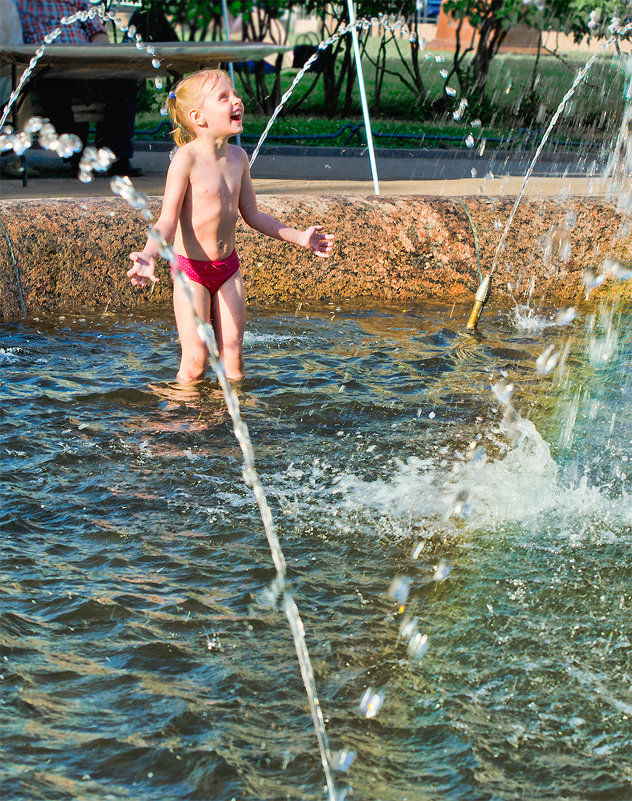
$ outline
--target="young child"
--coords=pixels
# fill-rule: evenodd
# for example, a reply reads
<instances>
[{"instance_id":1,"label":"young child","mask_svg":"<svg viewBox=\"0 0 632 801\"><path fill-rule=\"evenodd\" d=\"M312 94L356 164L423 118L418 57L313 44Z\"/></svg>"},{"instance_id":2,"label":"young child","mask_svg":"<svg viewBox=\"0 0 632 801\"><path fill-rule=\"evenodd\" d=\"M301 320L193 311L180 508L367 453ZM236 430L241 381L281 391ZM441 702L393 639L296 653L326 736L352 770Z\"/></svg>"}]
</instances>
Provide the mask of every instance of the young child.
<instances>
[{"instance_id":1,"label":"young child","mask_svg":"<svg viewBox=\"0 0 632 801\"><path fill-rule=\"evenodd\" d=\"M228 140L242 131L243 103L236 93L227 73L220 70L204 70L182 79L168 96L167 107L175 126L174 137L178 148L168 170L162 208L155 229L164 240L173 244L178 266L190 279L196 313L203 320L212 324L219 352L228 378L234 380L244 378L243 341L245 321L245 293L235 246L235 229L239 212L249 226L269 236L311 249L316 256L329 257L333 246L333 235L325 233L319 224L301 232L261 212L258 208L246 154L240 147L228 144ZM208 361L207 348L198 335L189 299L178 282L174 282L174 308L182 353L177 379L183 383L191 383L204 377ZM157 281L154 271L159 245L151 235L142 251L129 254L134 264L127 274L133 285L145 286L148 281Z\"/></svg>"}]
</instances>

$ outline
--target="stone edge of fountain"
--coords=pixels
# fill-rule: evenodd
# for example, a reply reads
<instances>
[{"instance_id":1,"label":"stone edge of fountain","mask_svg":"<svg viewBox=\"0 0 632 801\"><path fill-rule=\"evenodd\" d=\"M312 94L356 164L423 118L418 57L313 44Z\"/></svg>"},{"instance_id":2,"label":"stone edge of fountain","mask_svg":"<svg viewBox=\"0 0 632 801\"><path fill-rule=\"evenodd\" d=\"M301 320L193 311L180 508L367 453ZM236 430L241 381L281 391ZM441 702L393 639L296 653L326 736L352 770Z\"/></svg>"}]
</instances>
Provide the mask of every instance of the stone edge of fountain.
<instances>
[{"instance_id":1,"label":"stone edge of fountain","mask_svg":"<svg viewBox=\"0 0 632 801\"><path fill-rule=\"evenodd\" d=\"M329 261L312 256L311 252L266 238L239 222L237 239L249 304L268 305L358 300L382 303L421 301L472 301L479 282L477 244L482 272L489 271L503 226L512 208L512 198L403 196L382 198L333 195L316 197L267 196L259 202L263 210L300 228L319 222L336 235L335 253ZM84 310L146 308L170 302L171 282L166 264L160 266L160 281L152 293L131 287L126 276L130 253L144 244L147 223L119 197L0 201L0 314L4 320L23 316L20 291L28 314L77 309ZM605 201L573 199L566 201L524 199L495 268L492 297L519 300L530 294L533 301L555 304L581 302L585 297L584 268L598 269L606 256L630 261L632 238L614 205ZM628 293L627 284L607 281L592 296ZM150 198L150 210L157 215L161 199Z\"/></svg>"}]
</instances>

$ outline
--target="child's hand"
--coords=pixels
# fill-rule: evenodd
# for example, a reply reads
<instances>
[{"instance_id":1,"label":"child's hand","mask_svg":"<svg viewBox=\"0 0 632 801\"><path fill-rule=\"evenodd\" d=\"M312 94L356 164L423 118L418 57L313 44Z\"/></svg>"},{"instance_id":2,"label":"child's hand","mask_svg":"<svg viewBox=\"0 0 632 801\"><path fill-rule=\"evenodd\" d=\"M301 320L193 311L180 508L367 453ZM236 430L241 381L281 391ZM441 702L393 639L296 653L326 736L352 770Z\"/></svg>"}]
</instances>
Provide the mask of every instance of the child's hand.
<instances>
[{"instance_id":1,"label":"child's hand","mask_svg":"<svg viewBox=\"0 0 632 801\"><path fill-rule=\"evenodd\" d=\"M326 258L330 257L333 247L334 234L323 233L323 225L317 225L311 227L302 233L305 238L305 246L314 252L316 256Z\"/></svg>"},{"instance_id":2,"label":"child's hand","mask_svg":"<svg viewBox=\"0 0 632 801\"><path fill-rule=\"evenodd\" d=\"M155 265L155 259L143 253L134 252L130 254L130 258L134 263L133 267L127 271L127 275L131 280L132 285L144 288L148 280L155 284L159 279L154 275Z\"/></svg>"}]
</instances>

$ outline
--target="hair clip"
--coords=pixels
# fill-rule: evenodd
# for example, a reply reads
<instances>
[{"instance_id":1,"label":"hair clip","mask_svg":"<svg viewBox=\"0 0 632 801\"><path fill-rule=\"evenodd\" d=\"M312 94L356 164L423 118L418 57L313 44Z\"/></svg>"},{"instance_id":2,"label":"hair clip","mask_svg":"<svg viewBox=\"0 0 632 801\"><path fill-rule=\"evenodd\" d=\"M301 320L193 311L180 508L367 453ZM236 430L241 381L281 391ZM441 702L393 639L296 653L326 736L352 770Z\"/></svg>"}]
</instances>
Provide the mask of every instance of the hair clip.
<instances>
[{"instance_id":1,"label":"hair clip","mask_svg":"<svg viewBox=\"0 0 632 801\"><path fill-rule=\"evenodd\" d=\"M169 96L171 99L175 99L176 97L176 95L174 91L171 91L169 95Z\"/></svg>"}]
</instances>

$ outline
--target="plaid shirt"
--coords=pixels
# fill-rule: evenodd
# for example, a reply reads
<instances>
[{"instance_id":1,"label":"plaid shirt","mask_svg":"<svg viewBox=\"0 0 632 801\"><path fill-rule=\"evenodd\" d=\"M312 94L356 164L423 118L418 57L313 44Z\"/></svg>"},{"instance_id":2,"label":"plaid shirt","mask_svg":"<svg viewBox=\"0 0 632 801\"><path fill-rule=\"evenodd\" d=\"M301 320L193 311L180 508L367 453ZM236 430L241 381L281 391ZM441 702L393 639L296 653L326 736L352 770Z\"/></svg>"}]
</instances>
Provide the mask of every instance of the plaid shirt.
<instances>
[{"instance_id":1,"label":"plaid shirt","mask_svg":"<svg viewBox=\"0 0 632 801\"><path fill-rule=\"evenodd\" d=\"M70 25L60 25L60 19L90 8L90 4L85 0L16 0L22 24L24 43L41 44L45 36L57 27L61 27L62 31L61 35L55 40L54 44L63 43L85 44L90 42L94 35L105 31L102 21L98 18L83 22L78 21Z\"/></svg>"}]
</instances>

